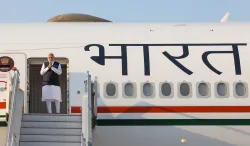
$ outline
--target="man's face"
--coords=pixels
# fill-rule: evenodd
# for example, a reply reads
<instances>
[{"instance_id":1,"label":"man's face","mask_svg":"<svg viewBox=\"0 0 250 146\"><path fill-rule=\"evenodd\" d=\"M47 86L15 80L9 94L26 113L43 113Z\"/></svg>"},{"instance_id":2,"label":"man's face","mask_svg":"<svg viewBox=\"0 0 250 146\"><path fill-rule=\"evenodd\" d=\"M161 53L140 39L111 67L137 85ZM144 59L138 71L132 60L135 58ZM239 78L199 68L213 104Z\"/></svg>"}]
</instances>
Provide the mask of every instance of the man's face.
<instances>
[{"instance_id":1,"label":"man's face","mask_svg":"<svg viewBox=\"0 0 250 146\"><path fill-rule=\"evenodd\" d=\"M54 56L51 54L49 54L48 57L48 61L50 62L54 61Z\"/></svg>"}]
</instances>

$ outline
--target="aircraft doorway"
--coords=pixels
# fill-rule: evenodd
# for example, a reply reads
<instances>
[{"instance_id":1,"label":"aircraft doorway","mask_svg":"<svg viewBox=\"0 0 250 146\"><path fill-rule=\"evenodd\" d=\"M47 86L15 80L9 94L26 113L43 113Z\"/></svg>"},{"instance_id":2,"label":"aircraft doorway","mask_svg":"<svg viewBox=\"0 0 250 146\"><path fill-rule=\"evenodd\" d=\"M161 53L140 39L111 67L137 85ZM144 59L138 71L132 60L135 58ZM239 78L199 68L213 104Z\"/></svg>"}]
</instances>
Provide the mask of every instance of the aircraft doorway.
<instances>
[{"instance_id":1,"label":"aircraft doorway","mask_svg":"<svg viewBox=\"0 0 250 146\"><path fill-rule=\"evenodd\" d=\"M31 113L48 113L47 110L46 103L41 101L42 93L42 77L40 74L40 70L43 62L47 61L47 58L29 58L28 61L28 80L29 78L28 85L28 112ZM57 61L61 64L62 70L62 74L60 75L61 91L62 97L62 101L60 107L60 113L63 114L67 114L68 112L68 80L67 82L68 75L67 70L68 72L67 66L68 68L68 60L64 58L56 58L56 62ZM56 104L52 103L52 112L55 113L56 109L55 110L55 105Z\"/></svg>"}]
</instances>

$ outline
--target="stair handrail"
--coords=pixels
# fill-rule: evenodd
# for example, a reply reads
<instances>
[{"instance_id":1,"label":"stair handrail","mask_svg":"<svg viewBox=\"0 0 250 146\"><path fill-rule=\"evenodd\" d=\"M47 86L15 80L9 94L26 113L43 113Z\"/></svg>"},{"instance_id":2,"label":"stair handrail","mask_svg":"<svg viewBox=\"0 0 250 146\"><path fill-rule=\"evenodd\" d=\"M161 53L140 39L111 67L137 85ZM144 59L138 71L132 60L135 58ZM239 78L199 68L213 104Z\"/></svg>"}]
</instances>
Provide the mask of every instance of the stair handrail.
<instances>
[{"instance_id":1,"label":"stair handrail","mask_svg":"<svg viewBox=\"0 0 250 146\"><path fill-rule=\"evenodd\" d=\"M82 102L82 135L82 140L81 145L84 146L92 146L92 114L91 99L92 101L91 94L91 76L88 71L87 74L87 80L85 80L85 91L83 95Z\"/></svg>"},{"instance_id":2,"label":"stair handrail","mask_svg":"<svg viewBox=\"0 0 250 146\"><path fill-rule=\"evenodd\" d=\"M15 108L15 100L17 95L17 91L19 87L19 77L20 75L18 70L16 70L18 69L14 70L13 82L11 98L11 103L9 109L10 107L9 111L9 115L8 128L6 142L6 146L14 146L14 143L18 143L16 141L16 133L15 133L12 131L13 127L13 117L14 119L13 115Z\"/></svg>"}]
</instances>

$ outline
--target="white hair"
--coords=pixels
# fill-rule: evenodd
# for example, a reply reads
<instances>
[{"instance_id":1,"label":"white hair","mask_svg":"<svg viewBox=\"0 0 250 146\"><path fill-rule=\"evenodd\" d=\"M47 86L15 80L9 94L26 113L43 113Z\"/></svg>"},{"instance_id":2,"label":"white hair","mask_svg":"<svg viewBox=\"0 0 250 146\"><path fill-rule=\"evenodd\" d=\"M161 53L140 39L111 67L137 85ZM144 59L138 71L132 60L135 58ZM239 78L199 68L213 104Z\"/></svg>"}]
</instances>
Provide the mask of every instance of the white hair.
<instances>
[{"instance_id":1,"label":"white hair","mask_svg":"<svg viewBox=\"0 0 250 146\"><path fill-rule=\"evenodd\" d=\"M47 54L49 55L53 55L54 57L54 54L52 53Z\"/></svg>"}]
</instances>

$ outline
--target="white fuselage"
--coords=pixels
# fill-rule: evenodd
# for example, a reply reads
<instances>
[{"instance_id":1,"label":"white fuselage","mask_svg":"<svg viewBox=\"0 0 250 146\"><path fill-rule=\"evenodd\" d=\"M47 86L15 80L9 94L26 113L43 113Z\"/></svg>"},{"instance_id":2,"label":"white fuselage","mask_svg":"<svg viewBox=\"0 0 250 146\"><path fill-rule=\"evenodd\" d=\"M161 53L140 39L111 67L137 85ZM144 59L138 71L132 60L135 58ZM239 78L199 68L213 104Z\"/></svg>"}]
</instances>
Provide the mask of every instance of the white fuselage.
<instances>
[{"instance_id":1,"label":"white fuselage","mask_svg":"<svg viewBox=\"0 0 250 146\"><path fill-rule=\"evenodd\" d=\"M29 79L33 74L29 73L29 64L40 64L45 61L48 53L54 53L56 57L67 65L68 73L68 83L64 90L68 90L67 113L79 113L81 104L81 94L84 90L84 81L87 70L94 77L98 78L100 96L98 100L98 125L94 135L94 145L111 146L149 146L182 145L181 139L185 137L188 145L221 145L239 145L244 146L250 143L250 128L246 126L239 126L243 123L247 125L250 114L250 99L247 86L250 82L250 76L249 60L250 50L248 45L250 41L250 23L190 23L186 24L164 23L152 23L146 24L140 23L31 23L11 24L3 23L0 27L0 53L6 53L14 59L16 67L20 70L21 78L20 87L26 92L25 101L25 112L29 112L29 92ZM197 119L211 119L204 124ZM133 84L126 86L128 82ZM198 86L203 82L203 86Z\"/></svg>"}]
</instances>

